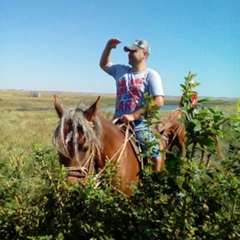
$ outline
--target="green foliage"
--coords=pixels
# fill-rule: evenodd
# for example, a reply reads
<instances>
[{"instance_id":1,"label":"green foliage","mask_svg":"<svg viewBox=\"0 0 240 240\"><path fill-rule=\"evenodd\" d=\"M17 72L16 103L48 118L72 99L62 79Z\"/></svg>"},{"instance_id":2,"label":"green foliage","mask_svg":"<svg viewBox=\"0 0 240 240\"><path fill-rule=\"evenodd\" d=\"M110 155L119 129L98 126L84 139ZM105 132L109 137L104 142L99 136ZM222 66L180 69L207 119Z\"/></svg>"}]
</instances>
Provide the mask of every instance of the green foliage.
<instances>
[{"instance_id":1,"label":"green foliage","mask_svg":"<svg viewBox=\"0 0 240 240\"><path fill-rule=\"evenodd\" d=\"M153 99L152 95L151 97L148 93L144 93L144 98L146 102L147 103L141 106L144 110L144 115L143 113L144 120L149 126L153 126L159 123L159 116L158 118L159 110L159 106L154 103ZM151 151L152 147L157 143L150 141L150 139L147 139L145 143L147 151L141 153L144 158L146 159L150 159L151 157ZM152 162L150 161L146 161L149 163L149 167L150 166ZM158 136L155 137L158 138Z\"/></svg>"},{"instance_id":2,"label":"green foliage","mask_svg":"<svg viewBox=\"0 0 240 240\"><path fill-rule=\"evenodd\" d=\"M194 107L191 106L191 100L193 96L197 93L194 88L200 85L199 83L193 81L193 78L197 75L190 72L185 79L185 83L180 85L182 89L183 95L183 105L182 110L185 115L181 121L185 124L188 139L187 144L187 159L192 159L196 157L197 149L198 148L211 154L215 154L217 151L216 139L223 138L224 135L223 128L225 124L229 124L229 118L225 117L223 111L209 107L206 107L209 99L202 98L198 101L196 106Z\"/></svg>"},{"instance_id":3,"label":"green foliage","mask_svg":"<svg viewBox=\"0 0 240 240\"><path fill-rule=\"evenodd\" d=\"M65 185L65 171L55 164L57 155L51 150L43 150L36 146L33 154L29 159L29 163L34 162L34 166L20 181L20 176L26 174L16 169L13 175L1 176L1 190L0 229L1 239L140 239L237 239L239 235L239 206L240 180L230 171L226 171L222 165L214 169L201 168L194 162L178 165L176 171L169 171L168 167L164 172L155 172L145 171L132 197L127 197L113 187L111 174L112 170L110 163L107 167L106 173L109 177L101 187L96 188L96 181L95 177L89 177L85 187L69 186ZM179 160L178 154L170 156L168 166L173 165ZM27 177L32 179L28 183L29 189L23 184Z\"/></svg>"},{"instance_id":4,"label":"green foliage","mask_svg":"<svg viewBox=\"0 0 240 240\"><path fill-rule=\"evenodd\" d=\"M159 119L158 120L159 106L154 103L153 98L153 97L146 93L145 95L144 93L144 98L146 102L146 104L141 107L144 109L144 117L147 121L147 124L152 125L158 123Z\"/></svg>"}]
</instances>

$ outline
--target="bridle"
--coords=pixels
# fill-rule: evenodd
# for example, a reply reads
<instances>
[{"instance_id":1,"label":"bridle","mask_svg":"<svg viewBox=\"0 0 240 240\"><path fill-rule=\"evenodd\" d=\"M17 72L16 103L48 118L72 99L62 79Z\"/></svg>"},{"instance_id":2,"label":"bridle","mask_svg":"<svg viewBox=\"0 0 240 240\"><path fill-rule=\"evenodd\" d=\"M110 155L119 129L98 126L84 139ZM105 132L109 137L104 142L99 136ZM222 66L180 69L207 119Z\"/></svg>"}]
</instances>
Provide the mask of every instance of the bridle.
<instances>
[{"instance_id":1,"label":"bridle","mask_svg":"<svg viewBox=\"0 0 240 240\"><path fill-rule=\"evenodd\" d=\"M87 174L95 173L94 162L95 164L96 156L96 150L99 154L99 150L100 151L97 146L94 147L96 148L92 151L91 151L89 156L85 162L84 162L82 166L73 166L65 167L67 172L67 177L72 177L82 179L86 178L89 175ZM88 122L92 129L95 127L93 122L88 121Z\"/></svg>"},{"instance_id":2,"label":"bridle","mask_svg":"<svg viewBox=\"0 0 240 240\"><path fill-rule=\"evenodd\" d=\"M89 173L94 172L94 166L95 156L94 154L90 154L89 158L87 160L84 164L84 166L74 167L65 167L67 171L67 177L73 177L83 179L81 178L86 178ZM87 167L85 166L88 165Z\"/></svg>"}]
</instances>

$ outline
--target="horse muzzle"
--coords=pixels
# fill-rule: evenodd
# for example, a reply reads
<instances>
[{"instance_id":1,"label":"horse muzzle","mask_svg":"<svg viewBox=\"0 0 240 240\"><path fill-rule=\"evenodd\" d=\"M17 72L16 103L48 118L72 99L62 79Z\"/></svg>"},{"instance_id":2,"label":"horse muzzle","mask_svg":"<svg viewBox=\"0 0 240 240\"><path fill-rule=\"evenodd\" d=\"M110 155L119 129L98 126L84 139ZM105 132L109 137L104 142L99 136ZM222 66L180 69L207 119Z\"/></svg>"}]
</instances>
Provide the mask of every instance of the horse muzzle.
<instances>
[{"instance_id":1,"label":"horse muzzle","mask_svg":"<svg viewBox=\"0 0 240 240\"><path fill-rule=\"evenodd\" d=\"M87 177L88 173L87 169L83 167L66 167L67 173L67 184L69 184L74 181L82 181Z\"/></svg>"}]
</instances>

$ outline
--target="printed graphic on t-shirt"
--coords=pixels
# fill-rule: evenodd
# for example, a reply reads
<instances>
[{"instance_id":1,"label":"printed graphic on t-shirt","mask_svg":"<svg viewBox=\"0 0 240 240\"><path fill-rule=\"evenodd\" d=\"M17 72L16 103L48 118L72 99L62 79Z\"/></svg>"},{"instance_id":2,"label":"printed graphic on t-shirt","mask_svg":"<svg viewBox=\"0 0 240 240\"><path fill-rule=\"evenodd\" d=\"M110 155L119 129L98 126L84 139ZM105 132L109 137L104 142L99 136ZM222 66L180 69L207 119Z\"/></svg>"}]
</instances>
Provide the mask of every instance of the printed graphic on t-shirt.
<instances>
[{"instance_id":1,"label":"printed graphic on t-shirt","mask_svg":"<svg viewBox=\"0 0 240 240\"><path fill-rule=\"evenodd\" d=\"M128 110L130 112L138 107L138 103L140 99L141 93L142 91L145 78L134 79L128 80L124 78L124 79L118 81L117 101L116 108L116 112L124 111Z\"/></svg>"}]
</instances>

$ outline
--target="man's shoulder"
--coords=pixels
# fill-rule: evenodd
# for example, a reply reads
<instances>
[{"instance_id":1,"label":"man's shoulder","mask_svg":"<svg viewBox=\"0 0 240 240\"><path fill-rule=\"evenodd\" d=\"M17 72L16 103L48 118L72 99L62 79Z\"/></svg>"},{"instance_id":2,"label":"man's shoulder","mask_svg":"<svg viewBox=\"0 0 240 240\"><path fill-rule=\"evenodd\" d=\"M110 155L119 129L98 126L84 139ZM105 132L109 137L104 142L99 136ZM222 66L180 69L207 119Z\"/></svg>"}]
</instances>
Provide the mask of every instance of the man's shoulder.
<instances>
[{"instance_id":1,"label":"man's shoulder","mask_svg":"<svg viewBox=\"0 0 240 240\"><path fill-rule=\"evenodd\" d=\"M109 67L121 69L130 69L132 68L128 65L115 63L111 63L110 62Z\"/></svg>"},{"instance_id":2,"label":"man's shoulder","mask_svg":"<svg viewBox=\"0 0 240 240\"><path fill-rule=\"evenodd\" d=\"M151 68L147 68L146 70L148 77L151 77L149 78L154 77L160 77L160 74L155 70Z\"/></svg>"},{"instance_id":3,"label":"man's shoulder","mask_svg":"<svg viewBox=\"0 0 240 240\"><path fill-rule=\"evenodd\" d=\"M131 71L131 69L128 65L120 64L112 63L108 65L108 73L112 76L116 77L117 76L122 75Z\"/></svg>"}]
</instances>

